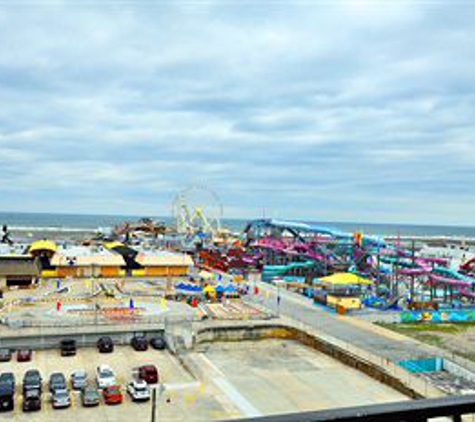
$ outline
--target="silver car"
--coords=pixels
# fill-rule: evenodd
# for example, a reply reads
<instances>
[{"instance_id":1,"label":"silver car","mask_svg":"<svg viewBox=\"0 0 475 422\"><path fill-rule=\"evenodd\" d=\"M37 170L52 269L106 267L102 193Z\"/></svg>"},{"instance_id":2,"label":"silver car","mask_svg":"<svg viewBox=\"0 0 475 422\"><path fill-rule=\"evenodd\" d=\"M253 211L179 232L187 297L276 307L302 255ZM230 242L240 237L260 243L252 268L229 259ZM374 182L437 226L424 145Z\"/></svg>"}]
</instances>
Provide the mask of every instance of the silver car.
<instances>
[{"instance_id":1,"label":"silver car","mask_svg":"<svg viewBox=\"0 0 475 422\"><path fill-rule=\"evenodd\" d=\"M87 384L87 374L85 370L80 369L75 371L71 374L71 384L73 389L76 390L81 390L85 388Z\"/></svg>"},{"instance_id":2,"label":"silver car","mask_svg":"<svg viewBox=\"0 0 475 422\"><path fill-rule=\"evenodd\" d=\"M90 407L99 405L100 401L100 396L98 391L94 386L90 385L87 385L82 391L82 403L84 407Z\"/></svg>"},{"instance_id":3,"label":"silver car","mask_svg":"<svg viewBox=\"0 0 475 422\"><path fill-rule=\"evenodd\" d=\"M52 404L53 408L57 409L60 408L66 408L71 406L71 401L69 391L65 389L57 389L59 390L55 390L52 394Z\"/></svg>"}]
</instances>

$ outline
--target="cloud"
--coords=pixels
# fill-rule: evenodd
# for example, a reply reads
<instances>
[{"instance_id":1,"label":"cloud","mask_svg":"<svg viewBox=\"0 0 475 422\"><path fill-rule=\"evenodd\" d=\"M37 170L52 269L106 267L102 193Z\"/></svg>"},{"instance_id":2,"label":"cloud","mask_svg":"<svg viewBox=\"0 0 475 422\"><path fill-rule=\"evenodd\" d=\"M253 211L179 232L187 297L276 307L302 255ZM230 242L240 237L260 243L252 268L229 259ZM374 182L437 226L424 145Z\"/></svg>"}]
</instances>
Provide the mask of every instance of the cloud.
<instances>
[{"instance_id":1,"label":"cloud","mask_svg":"<svg viewBox=\"0 0 475 422\"><path fill-rule=\"evenodd\" d=\"M0 2L0 209L12 210L156 214L168 213L174 192L199 181L218 192L228 216L259 217L264 207L271 216L324 220L473 224L475 170L473 166L475 155L475 88L474 9L467 3L403 1L399 2L348 1L333 2L163 2L136 2L18 1L15 6Z\"/></svg>"}]
</instances>

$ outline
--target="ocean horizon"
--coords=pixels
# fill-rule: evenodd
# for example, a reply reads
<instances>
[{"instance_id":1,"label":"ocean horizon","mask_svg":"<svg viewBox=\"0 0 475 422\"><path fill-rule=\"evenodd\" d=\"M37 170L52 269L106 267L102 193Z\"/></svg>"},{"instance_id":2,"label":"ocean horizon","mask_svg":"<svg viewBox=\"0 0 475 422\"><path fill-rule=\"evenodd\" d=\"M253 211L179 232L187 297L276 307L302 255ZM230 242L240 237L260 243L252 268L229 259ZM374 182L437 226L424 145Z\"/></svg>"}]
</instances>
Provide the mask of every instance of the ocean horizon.
<instances>
[{"instance_id":1,"label":"ocean horizon","mask_svg":"<svg viewBox=\"0 0 475 422\"><path fill-rule=\"evenodd\" d=\"M167 224L172 223L172 217L166 216L123 215L89 214L49 213L42 212L38 213L24 212L0 212L0 225L6 224L12 231L44 231L59 232L63 231L74 232L90 232L109 229L125 221L135 221L141 218L151 218L162 221ZM475 227L467 226L431 225L384 223L368 223L325 221L312 221L297 219L296 220L325 226L347 232L361 232L376 235L427 236L458 236L475 237ZM233 231L242 231L251 219L237 218L222 218L222 226Z\"/></svg>"}]
</instances>

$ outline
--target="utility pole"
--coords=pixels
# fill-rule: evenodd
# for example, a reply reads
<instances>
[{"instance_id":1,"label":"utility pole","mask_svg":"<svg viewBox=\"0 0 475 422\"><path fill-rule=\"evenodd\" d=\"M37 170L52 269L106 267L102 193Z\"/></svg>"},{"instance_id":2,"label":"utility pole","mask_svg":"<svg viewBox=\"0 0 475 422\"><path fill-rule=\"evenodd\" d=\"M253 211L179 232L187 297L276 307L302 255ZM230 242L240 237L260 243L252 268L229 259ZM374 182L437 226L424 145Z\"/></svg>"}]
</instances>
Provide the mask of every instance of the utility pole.
<instances>
[{"instance_id":1,"label":"utility pole","mask_svg":"<svg viewBox=\"0 0 475 422\"><path fill-rule=\"evenodd\" d=\"M156 388L153 388L152 391L152 397L151 418L151 422L156 422L156 411L157 393Z\"/></svg>"}]
</instances>

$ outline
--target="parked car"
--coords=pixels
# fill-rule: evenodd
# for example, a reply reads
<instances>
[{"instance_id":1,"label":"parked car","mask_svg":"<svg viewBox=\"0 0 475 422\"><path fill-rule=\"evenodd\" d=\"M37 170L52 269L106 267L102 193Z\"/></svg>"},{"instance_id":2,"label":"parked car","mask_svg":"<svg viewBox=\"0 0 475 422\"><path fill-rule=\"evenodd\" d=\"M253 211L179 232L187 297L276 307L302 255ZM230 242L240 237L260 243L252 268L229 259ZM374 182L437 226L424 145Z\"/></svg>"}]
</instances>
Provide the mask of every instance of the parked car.
<instances>
[{"instance_id":1,"label":"parked car","mask_svg":"<svg viewBox=\"0 0 475 422\"><path fill-rule=\"evenodd\" d=\"M9 386L12 390L15 390L15 377L13 373L9 372L4 372L0 374L0 386L4 386L5 385Z\"/></svg>"},{"instance_id":2,"label":"parked car","mask_svg":"<svg viewBox=\"0 0 475 422\"><path fill-rule=\"evenodd\" d=\"M12 358L12 354L10 349L3 348L1 349L0 350L0 362L9 362Z\"/></svg>"},{"instance_id":3,"label":"parked car","mask_svg":"<svg viewBox=\"0 0 475 422\"><path fill-rule=\"evenodd\" d=\"M23 379L23 393L27 392L26 391L35 389L40 391L41 393L42 389L42 378L39 371L35 369L33 369L26 371L26 372Z\"/></svg>"},{"instance_id":4,"label":"parked car","mask_svg":"<svg viewBox=\"0 0 475 422\"><path fill-rule=\"evenodd\" d=\"M20 362L24 362L31 361L32 357L32 350L30 349L19 349L17 352L17 361Z\"/></svg>"},{"instance_id":5,"label":"parked car","mask_svg":"<svg viewBox=\"0 0 475 422\"><path fill-rule=\"evenodd\" d=\"M145 336L134 336L131 341L131 346L137 351L146 351L148 348L148 342Z\"/></svg>"},{"instance_id":6,"label":"parked car","mask_svg":"<svg viewBox=\"0 0 475 422\"><path fill-rule=\"evenodd\" d=\"M100 396L98 391L94 386L88 385L82 390L81 400L82 398L82 405L85 407L90 407L99 405L100 401Z\"/></svg>"},{"instance_id":7,"label":"parked car","mask_svg":"<svg viewBox=\"0 0 475 422\"><path fill-rule=\"evenodd\" d=\"M66 408L71 406L71 401L69 391L66 389L56 389L52 394L52 404L53 408L57 409L62 408Z\"/></svg>"},{"instance_id":8,"label":"parked car","mask_svg":"<svg viewBox=\"0 0 475 422\"><path fill-rule=\"evenodd\" d=\"M122 403L123 399L123 397L120 386L115 384L107 387L103 389L103 395L105 403L109 405L112 404L118 404Z\"/></svg>"},{"instance_id":9,"label":"parked car","mask_svg":"<svg viewBox=\"0 0 475 422\"><path fill-rule=\"evenodd\" d=\"M167 346L166 341L163 335L159 335L151 338L150 343L151 347L157 350L162 350L166 349Z\"/></svg>"},{"instance_id":10,"label":"parked car","mask_svg":"<svg viewBox=\"0 0 475 422\"><path fill-rule=\"evenodd\" d=\"M152 365L144 365L139 367L135 370L136 372L136 378L142 380L143 380L148 384L155 384L158 382L159 378L158 370L157 370L156 366Z\"/></svg>"},{"instance_id":11,"label":"parked car","mask_svg":"<svg viewBox=\"0 0 475 422\"><path fill-rule=\"evenodd\" d=\"M147 383L143 380L134 380L128 384L127 389L128 394L129 394L133 401L146 401L150 399L150 388Z\"/></svg>"},{"instance_id":12,"label":"parked car","mask_svg":"<svg viewBox=\"0 0 475 422\"><path fill-rule=\"evenodd\" d=\"M86 387L87 383L87 373L84 369L79 369L72 372L71 377L71 384L73 389L76 390L81 390Z\"/></svg>"},{"instance_id":13,"label":"parked car","mask_svg":"<svg viewBox=\"0 0 475 422\"><path fill-rule=\"evenodd\" d=\"M51 374L49 380L49 390L52 394L53 393L58 390L63 390L67 389L67 382L65 377L63 373L57 372Z\"/></svg>"},{"instance_id":14,"label":"parked car","mask_svg":"<svg viewBox=\"0 0 475 422\"><path fill-rule=\"evenodd\" d=\"M38 411L41 410L42 400L40 391L36 389L31 389L33 390L29 390L24 393L23 398L22 408L24 412Z\"/></svg>"},{"instance_id":15,"label":"parked car","mask_svg":"<svg viewBox=\"0 0 475 422\"><path fill-rule=\"evenodd\" d=\"M96 377L97 385L99 389L102 389L109 386L116 385L116 381L114 373L110 367L111 366L105 365L101 365L96 368Z\"/></svg>"},{"instance_id":16,"label":"parked car","mask_svg":"<svg viewBox=\"0 0 475 422\"><path fill-rule=\"evenodd\" d=\"M73 339L63 339L60 344L61 354L61 356L72 356L76 355L76 341Z\"/></svg>"},{"instance_id":17,"label":"parked car","mask_svg":"<svg viewBox=\"0 0 475 422\"><path fill-rule=\"evenodd\" d=\"M97 346L100 353L109 353L113 352L114 348L114 345L112 340L111 337L105 336L98 339Z\"/></svg>"},{"instance_id":18,"label":"parked car","mask_svg":"<svg viewBox=\"0 0 475 422\"><path fill-rule=\"evenodd\" d=\"M15 393L14 389L10 383L6 382L4 383L0 383L0 412L5 412L14 410L14 397Z\"/></svg>"}]
</instances>

